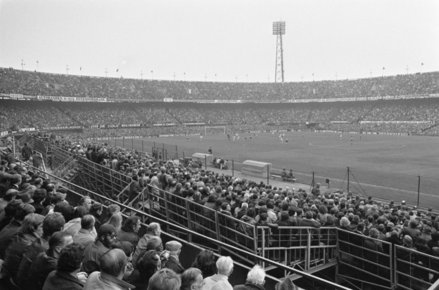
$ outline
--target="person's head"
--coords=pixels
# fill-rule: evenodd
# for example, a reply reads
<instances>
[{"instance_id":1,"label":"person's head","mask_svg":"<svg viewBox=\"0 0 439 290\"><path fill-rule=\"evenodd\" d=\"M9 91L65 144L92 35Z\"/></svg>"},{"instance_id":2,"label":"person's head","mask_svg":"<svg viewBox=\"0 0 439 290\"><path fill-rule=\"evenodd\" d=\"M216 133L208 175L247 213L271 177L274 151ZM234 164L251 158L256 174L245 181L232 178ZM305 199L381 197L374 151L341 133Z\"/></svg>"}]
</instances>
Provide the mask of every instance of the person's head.
<instances>
[{"instance_id":1,"label":"person's head","mask_svg":"<svg viewBox=\"0 0 439 290\"><path fill-rule=\"evenodd\" d=\"M181 274L181 290L200 290L203 285L203 276L201 270L197 268L192 267L187 269Z\"/></svg>"},{"instance_id":2,"label":"person's head","mask_svg":"<svg viewBox=\"0 0 439 290\"><path fill-rule=\"evenodd\" d=\"M403 246L406 247L410 248L413 247L413 240L411 236L407 235L406 234L403 238Z\"/></svg>"},{"instance_id":3,"label":"person's head","mask_svg":"<svg viewBox=\"0 0 439 290\"><path fill-rule=\"evenodd\" d=\"M109 224L115 227L116 231L119 231L121 229L122 223L122 216L120 212L117 212L112 215L108 221L107 224Z\"/></svg>"},{"instance_id":4,"label":"person's head","mask_svg":"<svg viewBox=\"0 0 439 290\"><path fill-rule=\"evenodd\" d=\"M266 274L263 268L258 265L256 265L248 272L246 281L249 283L256 285L263 285L265 282L265 278Z\"/></svg>"},{"instance_id":5,"label":"person's head","mask_svg":"<svg viewBox=\"0 0 439 290\"><path fill-rule=\"evenodd\" d=\"M93 230L93 229L95 225L95 217L93 215L89 214L85 215L81 218L81 227L82 229L90 231Z\"/></svg>"},{"instance_id":6,"label":"person's head","mask_svg":"<svg viewBox=\"0 0 439 290\"><path fill-rule=\"evenodd\" d=\"M77 206L74 210L74 217L77 218L81 218L88 213L88 210L83 206Z\"/></svg>"},{"instance_id":7,"label":"person's head","mask_svg":"<svg viewBox=\"0 0 439 290\"><path fill-rule=\"evenodd\" d=\"M92 204L92 200L89 196L85 196L83 197L82 197L80 201L80 205L84 207L88 213L90 211Z\"/></svg>"},{"instance_id":8,"label":"person's head","mask_svg":"<svg viewBox=\"0 0 439 290\"><path fill-rule=\"evenodd\" d=\"M105 247L110 248L115 243L117 235L116 234L116 230L113 225L108 224L104 224L99 227L98 233L97 240L101 242Z\"/></svg>"},{"instance_id":9,"label":"person's head","mask_svg":"<svg viewBox=\"0 0 439 290\"><path fill-rule=\"evenodd\" d=\"M174 271L170 269L165 268L163 269L162 269L157 272L150 278L147 290L179 290L181 285L181 280L179 276Z\"/></svg>"},{"instance_id":10,"label":"person's head","mask_svg":"<svg viewBox=\"0 0 439 290\"><path fill-rule=\"evenodd\" d=\"M161 238L157 236L152 236L147 242L146 246L146 250L155 250L158 252L159 252L163 251L163 247L162 240Z\"/></svg>"},{"instance_id":11,"label":"person's head","mask_svg":"<svg viewBox=\"0 0 439 290\"><path fill-rule=\"evenodd\" d=\"M217 273L216 262L216 258L213 252L214 251L206 250L202 250L195 258L194 262L193 262L192 266L201 270L204 277L207 277L213 275Z\"/></svg>"},{"instance_id":12,"label":"person's head","mask_svg":"<svg viewBox=\"0 0 439 290\"><path fill-rule=\"evenodd\" d=\"M128 263L128 259L123 250L116 248L117 249L112 249L103 254L100 260L100 268L102 272L107 274L118 278L122 278L125 272L125 269Z\"/></svg>"},{"instance_id":13,"label":"person's head","mask_svg":"<svg viewBox=\"0 0 439 290\"><path fill-rule=\"evenodd\" d=\"M156 272L161 269L161 260L159 255L157 251L153 250L148 250L142 255L141 255L136 264L136 267L143 278L148 279Z\"/></svg>"},{"instance_id":14,"label":"person's head","mask_svg":"<svg viewBox=\"0 0 439 290\"><path fill-rule=\"evenodd\" d=\"M97 217L101 216L103 212L103 208L102 204L96 202L92 204L90 209L89 213L96 217Z\"/></svg>"},{"instance_id":15,"label":"person's head","mask_svg":"<svg viewBox=\"0 0 439 290\"><path fill-rule=\"evenodd\" d=\"M131 242L127 241L117 241L113 246L114 248L118 248L123 250L129 261L133 260L132 259L132 255L134 251L135 247Z\"/></svg>"},{"instance_id":16,"label":"person's head","mask_svg":"<svg viewBox=\"0 0 439 290\"><path fill-rule=\"evenodd\" d=\"M128 232L132 232L137 233L139 230L141 226L141 222L139 217L135 216L131 216L126 219L122 228L123 231Z\"/></svg>"},{"instance_id":17,"label":"person's head","mask_svg":"<svg viewBox=\"0 0 439 290\"><path fill-rule=\"evenodd\" d=\"M60 212L65 218L68 221L74 217L74 209L71 205L64 201L62 201L57 203L56 203L54 208L54 212Z\"/></svg>"},{"instance_id":18,"label":"person's head","mask_svg":"<svg viewBox=\"0 0 439 290\"><path fill-rule=\"evenodd\" d=\"M73 243L73 239L72 235L66 232L58 231L52 234L49 240L49 249L48 251L52 256L59 255L62 249L64 248L68 245Z\"/></svg>"},{"instance_id":19,"label":"person's head","mask_svg":"<svg viewBox=\"0 0 439 290\"><path fill-rule=\"evenodd\" d=\"M348 227L350 224L350 222L348 218L344 216L340 219L340 226L343 227Z\"/></svg>"},{"instance_id":20,"label":"person's head","mask_svg":"<svg viewBox=\"0 0 439 290\"><path fill-rule=\"evenodd\" d=\"M65 219L63 215L61 213L55 212L50 214L49 214L44 218L43 225L43 233L45 237L50 237L54 233L58 231L61 231L65 223Z\"/></svg>"},{"instance_id":21,"label":"person's head","mask_svg":"<svg viewBox=\"0 0 439 290\"><path fill-rule=\"evenodd\" d=\"M107 209L110 216L114 214L115 213L121 212L120 211L120 206L116 204L110 204Z\"/></svg>"},{"instance_id":22,"label":"person's head","mask_svg":"<svg viewBox=\"0 0 439 290\"><path fill-rule=\"evenodd\" d=\"M168 241L165 245L165 249L170 252L171 255L175 255L177 256L179 255L181 251L182 245L180 242L176 241L172 240L174 241Z\"/></svg>"},{"instance_id":23,"label":"person's head","mask_svg":"<svg viewBox=\"0 0 439 290\"><path fill-rule=\"evenodd\" d=\"M57 263L57 270L61 272L71 273L79 270L84 256L84 247L80 244L74 243L66 246L62 249Z\"/></svg>"},{"instance_id":24,"label":"person's head","mask_svg":"<svg viewBox=\"0 0 439 290\"><path fill-rule=\"evenodd\" d=\"M221 256L217 261L216 263L218 274L222 274L223 275L228 276L232 273L233 269L233 261L231 257L227 256Z\"/></svg>"},{"instance_id":25,"label":"person's head","mask_svg":"<svg viewBox=\"0 0 439 290\"><path fill-rule=\"evenodd\" d=\"M161 228L160 224L155 222L152 222L148 225L147 230L148 232L154 234L156 236L160 236L161 234Z\"/></svg>"},{"instance_id":26,"label":"person's head","mask_svg":"<svg viewBox=\"0 0 439 290\"><path fill-rule=\"evenodd\" d=\"M43 226L44 216L39 214L31 213L24 218L21 228L21 232L24 234L30 234L34 235L38 237L42 237L43 231Z\"/></svg>"},{"instance_id":27,"label":"person's head","mask_svg":"<svg viewBox=\"0 0 439 290\"><path fill-rule=\"evenodd\" d=\"M35 209L32 205L28 204L24 204L16 200L12 202L9 203L16 206L16 209L14 215L14 219L19 221L23 221L26 216L31 213L35 213ZM6 208L8 208L9 204L6 206L5 211L6 213Z\"/></svg>"}]
</instances>

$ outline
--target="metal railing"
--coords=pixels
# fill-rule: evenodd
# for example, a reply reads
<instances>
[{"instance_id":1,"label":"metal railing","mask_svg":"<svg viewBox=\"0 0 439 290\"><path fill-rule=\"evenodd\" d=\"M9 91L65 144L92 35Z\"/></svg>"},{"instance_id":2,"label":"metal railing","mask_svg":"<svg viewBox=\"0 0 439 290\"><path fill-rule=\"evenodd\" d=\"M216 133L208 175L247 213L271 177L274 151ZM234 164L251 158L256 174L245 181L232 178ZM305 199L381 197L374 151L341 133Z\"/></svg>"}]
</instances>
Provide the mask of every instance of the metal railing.
<instances>
[{"instance_id":1,"label":"metal railing","mask_svg":"<svg viewBox=\"0 0 439 290\"><path fill-rule=\"evenodd\" d=\"M239 252L241 256L249 261L254 260L254 255L263 258L264 266L282 264L287 267L309 271L314 267L337 258L337 278L355 287L362 285L374 286L386 289L391 289L396 286L406 289L425 289L432 285L438 276L439 258L401 247L394 249L390 243L378 240L341 229L331 228L259 227L255 225L249 224L230 216L177 195L152 187L148 187L137 196L130 200L122 207L127 214L139 211L164 221L168 232L172 232L190 242L197 242L201 239L210 241L213 246L229 249L226 245ZM122 174L82 158L78 158L79 162L83 168L82 172L89 175L90 179L108 182L111 189L115 190L122 187L110 185L116 180L126 185L119 192L127 191L130 178ZM104 200L115 201L105 194ZM98 194L95 199L102 199L102 195ZM289 269L284 274L291 273Z\"/></svg>"},{"instance_id":2,"label":"metal railing","mask_svg":"<svg viewBox=\"0 0 439 290\"><path fill-rule=\"evenodd\" d=\"M263 264L281 269L286 273L299 275L308 281L306 282L311 285L317 285L326 289L339 289L348 290L349 288L330 281L299 270L266 258L254 253L250 252L245 249L226 243L228 242L207 236L203 233L176 224L171 220L167 220L143 210L132 207L120 202L72 183L66 180L35 168L33 170L46 174L52 181L56 182L68 190L68 198L71 200L80 200L81 197L88 196L94 200L99 200L103 201L103 204L115 204L119 205L124 214L122 214L126 217L134 214L141 217L142 221L153 221L161 223L167 235L172 235L172 230L177 230L186 235L194 237L208 243L216 244L217 246L242 255L251 257L254 263ZM176 238L185 243L192 244L190 240L181 239L177 236ZM267 277L276 281L278 283L281 279L268 275ZM170 232L165 229L170 229Z\"/></svg>"}]
</instances>

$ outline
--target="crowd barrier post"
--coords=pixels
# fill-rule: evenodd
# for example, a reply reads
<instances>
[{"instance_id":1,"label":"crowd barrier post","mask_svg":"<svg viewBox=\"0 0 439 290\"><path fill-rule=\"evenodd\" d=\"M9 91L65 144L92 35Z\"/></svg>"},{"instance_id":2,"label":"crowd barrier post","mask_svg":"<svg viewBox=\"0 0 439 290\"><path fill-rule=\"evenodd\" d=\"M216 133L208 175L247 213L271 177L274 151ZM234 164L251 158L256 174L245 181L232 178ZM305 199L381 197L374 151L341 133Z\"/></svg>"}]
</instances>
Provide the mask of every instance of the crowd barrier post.
<instances>
[{"instance_id":1,"label":"crowd barrier post","mask_svg":"<svg viewBox=\"0 0 439 290\"><path fill-rule=\"evenodd\" d=\"M422 176L418 175L417 193L417 207L419 207L420 199L420 191L421 181L421 177Z\"/></svg>"},{"instance_id":2,"label":"crowd barrier post","mask_svg":"<svg viewBox=\"0 0 439 290\"><path fill-rule=\"evenodd\" d=\"M207 170L207 155L205 155L205 161L204 159L205 163L204 161L205 165L205 170Z\"/></svg>"},{"instance_id":3,"label":"crowd barrier post","mask_svg":"<svg viewBox=\"0 0 439 290\"><path fill-rule=\"evenodd\" d=\"M164 160L165 154L165 146L163 142L162 144L162 160Z\"/></svg>"},{"instance_id":4,"label":"crowd barrier post","mask_svg":"<svg viewBox=\"0 0 439 290\"><path fill-rule=\"evenodd\" d=\"M232 159L232 177L234 177L234 159Z\"/></svg>"},{"instance_id":5,"label":"crowd barrier post","mask_svg":"<svg viewBox=\"0 0 439 290\"><path fill-rule=\"evenodd\" d=\"M267 185L269 185L270 173L270 166L267 166Z\"/></svg>"},{"instance_id":6,"label":"crowd barrier post","mask_svg":"<svg viewBox=\"0 0 439 290\"><path fill-rule=\"evenodd\" d=\"M175 149L176 149L175 153L176 151L175 159L178 159L178 146L177 144Z\"/></svg>"},{"instance_id":7,"label":"crowd barrier post","mask_svg":"<svg viewBox=\"0 0 439 290\"><path fill-rule=\"evenodd\" d=\"M347 192L349 195L350 189L350 167L347 167Z\"/></svg>"},{"instance_id":8,"label":"crowd barrier post","mask_svg":"<svg viewBox=\"0 0 439 290\"><path fill-rule=\"evenodd\" d=\"M122 142L122 147L125 148L125 138L123 135Z\"/></svg>"}]
</instances>

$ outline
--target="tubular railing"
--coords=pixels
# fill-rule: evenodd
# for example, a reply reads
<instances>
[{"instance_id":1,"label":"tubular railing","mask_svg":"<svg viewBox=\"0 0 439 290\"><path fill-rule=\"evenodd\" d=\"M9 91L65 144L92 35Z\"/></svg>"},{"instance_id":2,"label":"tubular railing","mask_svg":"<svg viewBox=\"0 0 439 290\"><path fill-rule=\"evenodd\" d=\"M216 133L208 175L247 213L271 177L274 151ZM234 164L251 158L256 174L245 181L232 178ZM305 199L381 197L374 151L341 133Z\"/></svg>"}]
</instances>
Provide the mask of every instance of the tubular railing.
<instances>
[{"instance_id":1,"label":"tubular railing","mask_svg":"<svg viewBox=\"0 0 439 290\"><path fill-rule=\"evenodd\" d=\"M362 285L358 288L363 289L363 285L388 289L427 289L439 278L439 257L426 254L416 250L392 244L381 240L368 237L338 228L337 247L338 255L337 272L337 276L343 280L347 281L356 285Z\"/></svg>"},{"instance_id":2,"label":"tubular railing","mask_svg":"<svg viewBox=\"0 0 439 290\"><path fill-rule=\"evenodd\" d=\"M258 249L262 256L308 271L318 266L331 262L335 262L336 254L336 247L337 229L334 227L323 227L319 228L307 227L302 227L272 226L270 227L257 227L257 232Z\"/></svg>"},{"instance_id":3,"label":"tubular railing","mask_svg":"<svg viewBox=\"0 0 439 290\"><path fill-rule=\"evenodd\" d=\"M402 289L427 289L433 285L439 277L439 257L420 252L413 249L395 245L395 251L394 264L396 265L394 274L396 286Z\"/></svg>"},{"instance_id":4,"label":"tubular railing","mask_svg":"<svg viewBox=\"0 0 439 290\"><path fill-rule=\"evenodd\" d=\"M201 239L213 241L213 247L218 247L238 249L245 252L244 256L254 259L254 255L262 258L265 265L275 265L282 264L289 268L300 269L308 271L337 257L337 277L355 287L365 285L387 289L391 289L396 285L406 289L426 289L438 278L439 258L401 247L394 251L392 244L344 230L332 228L261 227L247 223L183 197L151 187L147 187L127 205L122 203L122 207L127 214L131 212L141 212L166 222L167 231L184 236L187 241L192 241ZM83 158L78 158L78 162L82 165L82 173L88 174L91 179L106 183L113 190L126 191L130 181L129 177ZM97 194L96 200L114 200L108 197ZM116 180L120 185L112 185ZM125 185L122 189L120 184Z\"/></svg>"},{"instance_id":5,"label":"tubular railing","mask_svg":"<svg viewBox=\"0 0 439 290\"><path fill-rule=\"evenodd\" d=\"M78 200L84 196L88 196L95 200L99 200L103 201L103 204L118 204L124 213L124 216L128 216L134 214L139 216L143 220L159 222L165 228L177 229L185 234L217 245L223 247L240 254L250 256L254 262L260 264L264 263L273 267L277 267L288 273L300 275L306 279L310 285L317 285L326 289L339 289L348 290L349 288L319 277L313 275L276 262L247 251L244 249L226 243L226 242L206 236L204 234L175 224L170 221L163 219L159 216L152 215L147 212L140 210L109 198L98 193L94 192L51 174L47 174L49 178L58 183L68 190L68 195L71 199L73 195ZM35 168L33 170L46 174L47 173ZM268 276L278 282L279 282L279 278ZM181 238L180 240L184 242Z\"/></svg>"}]
</instances>

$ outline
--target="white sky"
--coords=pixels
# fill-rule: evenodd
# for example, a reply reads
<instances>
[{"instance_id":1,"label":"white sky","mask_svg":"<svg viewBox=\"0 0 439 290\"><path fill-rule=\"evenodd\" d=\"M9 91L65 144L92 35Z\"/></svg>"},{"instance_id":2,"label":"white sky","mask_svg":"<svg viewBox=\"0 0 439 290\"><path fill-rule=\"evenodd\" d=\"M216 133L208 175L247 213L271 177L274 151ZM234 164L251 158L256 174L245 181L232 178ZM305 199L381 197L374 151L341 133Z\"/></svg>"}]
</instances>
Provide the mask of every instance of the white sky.
<instances>
[{"instance_id":1,"label":"white sky","mask_svg":"<svg viewBox=\"0 0 439 290\"><path fill-rule=\"evenodd\" d=\"M434 0L86 0L0 0L0 66L21 69L21 59L24 63L24 69L58 73L65 73L68 64L70 74L78 74L104 76L106 68L109 76L139 79L143 70L143 78L212 81L266 82L274 80L276 38L272 34L272 22L282 20L286 22L286 34L283 39L284 51L285 81L309 81L327 79L341 79L400 74L419 72L439 71L439 1Z\"/></svg>"}]
</instances>

